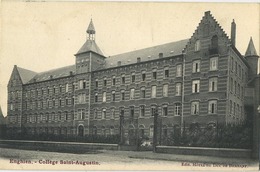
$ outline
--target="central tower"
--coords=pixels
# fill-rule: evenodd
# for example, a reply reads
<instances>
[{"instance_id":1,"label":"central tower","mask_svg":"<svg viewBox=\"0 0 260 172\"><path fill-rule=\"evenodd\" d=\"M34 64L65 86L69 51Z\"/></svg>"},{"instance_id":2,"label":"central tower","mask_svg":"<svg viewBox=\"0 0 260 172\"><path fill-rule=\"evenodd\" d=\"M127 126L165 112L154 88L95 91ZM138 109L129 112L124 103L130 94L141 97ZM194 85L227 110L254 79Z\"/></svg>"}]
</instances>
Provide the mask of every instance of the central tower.
<instances>
[{"instance_id":1,"label":"central tower","mask_svg":"<svg viewBox=\"0 0 260 172\"><path fill-rule=\"evenodd\" d=\"M76 59L76 63L75 61L76 67L76 73L78 74L83 73L90 72L94 70L102 68L103 64L104 66L104 61L105 57L104 55L98 46L95 41L95 37L96 33L94 25L92 19L91 20L87 29L86 34L87 32L87 37L86 41L76 54L75 53Z\"/></svg>"}]
</instances>

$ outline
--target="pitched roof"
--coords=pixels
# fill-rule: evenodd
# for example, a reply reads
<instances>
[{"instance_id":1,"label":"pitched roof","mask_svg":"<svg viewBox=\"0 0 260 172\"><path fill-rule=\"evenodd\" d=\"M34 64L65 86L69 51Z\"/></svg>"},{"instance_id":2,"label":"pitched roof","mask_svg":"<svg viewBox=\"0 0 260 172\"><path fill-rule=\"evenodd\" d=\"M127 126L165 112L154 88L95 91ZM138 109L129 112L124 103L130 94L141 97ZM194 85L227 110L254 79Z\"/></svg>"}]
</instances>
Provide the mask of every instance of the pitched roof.
<instances>
[{"instance_id":1,"label":"pitched roof","mask_svg":"<svg viewBox=\"0 0 260 172\"><path fill-rule=\"evenodd\" d=\"M95 34L95 30L94 25L92 21L92 18L91 20L88 27L87 32L87 33L91 34Z\"/></svg>"},{"instance_id":2,"label":"pitched roof","mask_svg":"<svg viewBox=\"0 0 260 172\"><path fill-rule=\"evenodd\" d=\"M246 51L245 56L257 56L257 53L253 42L252 37L251 37Z\"/></svg>"},{"instance_id":3,"label":"pitched roof","mask_svg":"<svg viewBox=\"0 0 260 172\"><path fill-rule=\"evenodd\" d=\"M69 65L71 66L66 66L64 67L51 70L39 73L34 76L28 83L32 83L37 82L44 81L52 79L57 79L57 78L69 76L72 71L72 74L75 74L75 65Z\"/></svg>"},{"instance_id":4,"label":"pitched roof","mask_svg":"<svg viewBox=\"0 0 260 172\"><path fill-rule=\"evenodd\" d=\"M27 82L33 78L37 73L33 71L28 70L23 68L17 67L17 69L21 78L23 84L27 83Z\"/></svg>"},{"instance_id":5,"label":"pitched roof","mask_svg":"<svg viewBox=\"0 0 260 172\"><path fill-rule=\"evenodd\" d=\"M163 57L167 57L174 56L182 54L182 52L186 45L188 41L188 39L184 39L186 40L181 40L176 42L172 42L155 46L138 50L125 53L112 56L106 58L106 68L114 67L117 66L117 62L120 61L121 61L121 65L123 65L132 64L137 62L137 58L140 57L141 59L141 61L147 61L157 59L159 58L159 53L163 53Z\"/></svg>"},{"instance_id":6,"label":"pitched roof","mask_svg":"<svg viewBox=\"0 0 260 172\"><path fill-rule=\"evenodd\" d=\"M95 40L87 40L79 50L76 55L87 52L94 52L103 56L104 56L104 55L98 46L95 42Z\"/></svg>"}]
</instances>

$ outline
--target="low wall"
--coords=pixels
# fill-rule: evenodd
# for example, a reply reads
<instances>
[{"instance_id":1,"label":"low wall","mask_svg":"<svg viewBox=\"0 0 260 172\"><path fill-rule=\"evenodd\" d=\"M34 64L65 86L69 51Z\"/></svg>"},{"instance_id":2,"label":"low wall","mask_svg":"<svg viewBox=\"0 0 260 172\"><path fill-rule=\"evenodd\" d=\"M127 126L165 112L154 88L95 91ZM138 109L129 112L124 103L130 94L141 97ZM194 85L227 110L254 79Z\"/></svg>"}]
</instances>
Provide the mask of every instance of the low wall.
<instances>
[{"instance_id":1,"label":"low wall","mask_svg":"<svg viewBox=\"0 0 260 172\"><path fill-rule=\"evenodd\" d=\"M251 156L252 151L249 149L240 149L222 148L213 148L195 147L189 147L171 146L157 146L156 148L156 152L159 153L181 154L184 155L193 155L212 156L224 157L241 158L250 158Z\"/></svg>"},{"instance_id":2,"label":"low wall","mask_svg":"<svg viewBox=\"0 0 260 172\"><path fill-rule=\"evenodd\" d=\"M40 141L35 141L15 140L0 140L0 147L16 148L21 149L35 150L52 151L72 152L77 153L82 153L93 150L103 150L101 149L110 150L118 150L118 146L117 144L113 144L93 143L88 143L68 142L60 142Z\"/></svg>"}]
</instances>

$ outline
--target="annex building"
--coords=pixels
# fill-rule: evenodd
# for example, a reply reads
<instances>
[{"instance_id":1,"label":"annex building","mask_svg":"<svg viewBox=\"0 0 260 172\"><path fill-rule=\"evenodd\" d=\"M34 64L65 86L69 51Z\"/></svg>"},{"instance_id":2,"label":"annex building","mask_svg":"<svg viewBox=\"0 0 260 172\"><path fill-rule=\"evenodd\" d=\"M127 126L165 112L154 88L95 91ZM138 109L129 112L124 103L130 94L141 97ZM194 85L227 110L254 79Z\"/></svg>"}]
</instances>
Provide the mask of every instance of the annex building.
<instances>
[{"instance_id":1,"label":"annex building","mask_svg":"<svg viewBox=\"0 0 260 172\"><path fill-rule=\"evenodd\" d=\"M92 19L87 29L87 40L75 55L75 64L61 68L39 73L14 66L8 85L8 114L7 129L8 133L15 133L24 132L30 134L48 133L56 135L75 135L82 136L90 134L99 135L112 135L120 133L120 123L122 122L126 135L131 135L136 128L143 135L153 137L153 114L158 111L164 135L194 123L198 123L202 126L221 124L242 124L250 112L254 111L254 105L249 103L245 104L248 84L252 80L257 76L257 66L258 56L251 37L245 56L236 49L236 25L234 20L231 24L231 37L230 39L211 13L206 11L198 26L190 38L178 41L112 56L105 56L100 49L95 39L96 32ZM249 96L253 97L252 92L254 88L249 88Z\"/></svg>"}]
</instances>

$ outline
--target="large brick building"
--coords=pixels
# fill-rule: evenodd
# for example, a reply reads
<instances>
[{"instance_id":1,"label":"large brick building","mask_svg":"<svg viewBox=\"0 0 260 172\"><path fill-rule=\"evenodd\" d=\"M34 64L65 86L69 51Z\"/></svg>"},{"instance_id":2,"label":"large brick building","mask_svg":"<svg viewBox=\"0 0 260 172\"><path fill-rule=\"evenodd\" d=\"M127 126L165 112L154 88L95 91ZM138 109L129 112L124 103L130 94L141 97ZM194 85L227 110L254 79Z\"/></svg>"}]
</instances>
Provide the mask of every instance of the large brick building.
<instances>
[{"instance_id":1,"label":"large brick building","mask_svg":"<svg viewBox=\"0 0 260 172\"><path fill-rule=\"evenodd\" d=\"M166 135L193 123L198 123L203 126L220 124L240 124L244 122L247 113L245 106L245 89L249 80L257 74L257 63L258 57L251 38L245 57L235 47L236 35L236 25L234 20L231 25L231 35L230 39L208 10L203 17L191 38L113 56L106 57L97 45L95 38L96 33L92 19L87 30L87 40L75 55L75 64L61 68L39 73L21 68L15 65L8 85L8 132L23 132L32 134L39 133L47 133L61 135L77 135L81 136L89 134L106 135L118 134L120 129L120 118L123 125L126 135L131 135L136 128L143 135L153 137L153 113L158 110L162 130L162 134Z\"/></svg>"}]
</instances>

